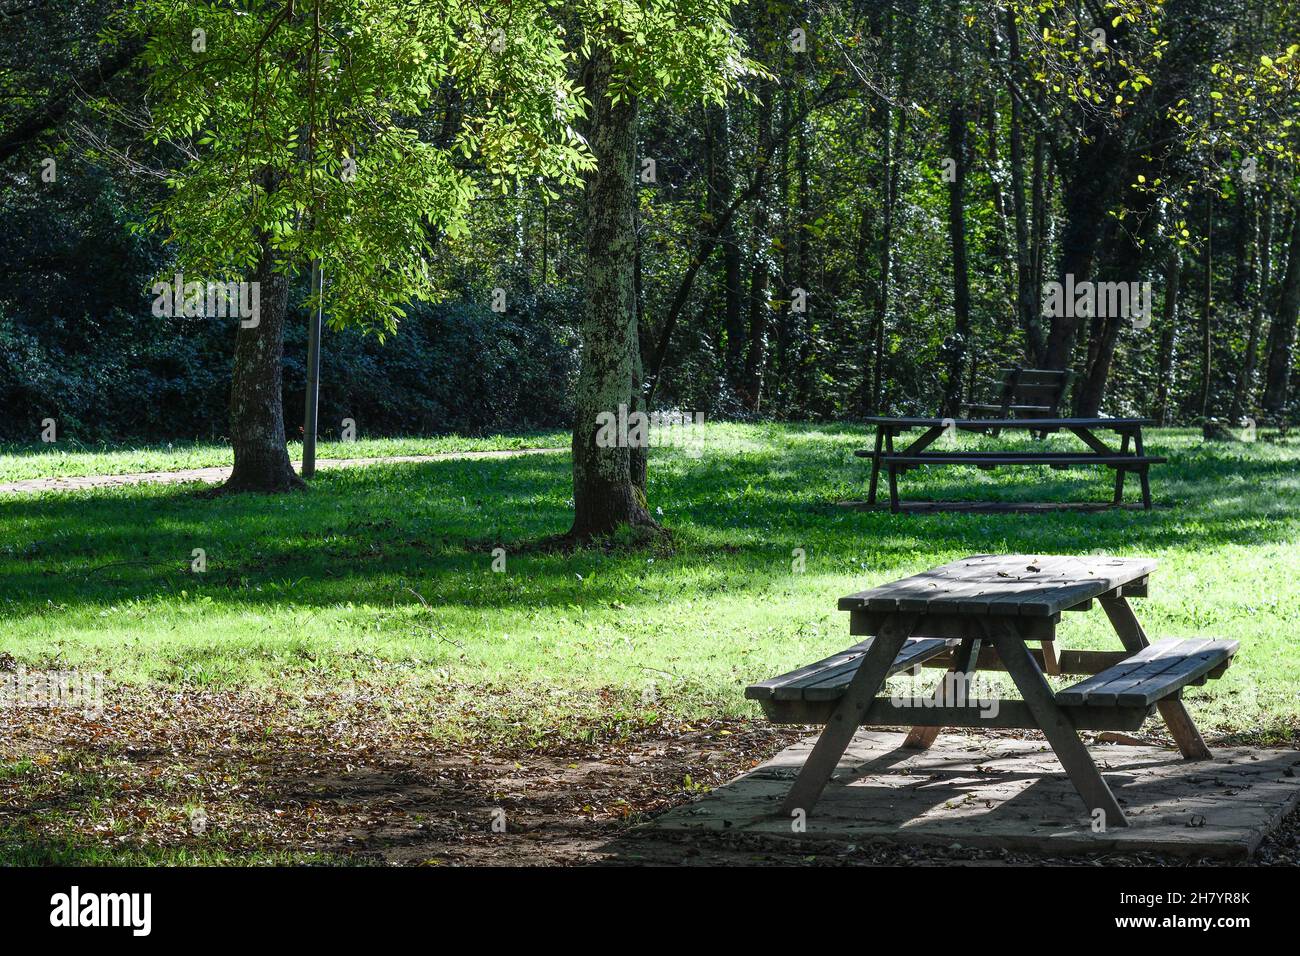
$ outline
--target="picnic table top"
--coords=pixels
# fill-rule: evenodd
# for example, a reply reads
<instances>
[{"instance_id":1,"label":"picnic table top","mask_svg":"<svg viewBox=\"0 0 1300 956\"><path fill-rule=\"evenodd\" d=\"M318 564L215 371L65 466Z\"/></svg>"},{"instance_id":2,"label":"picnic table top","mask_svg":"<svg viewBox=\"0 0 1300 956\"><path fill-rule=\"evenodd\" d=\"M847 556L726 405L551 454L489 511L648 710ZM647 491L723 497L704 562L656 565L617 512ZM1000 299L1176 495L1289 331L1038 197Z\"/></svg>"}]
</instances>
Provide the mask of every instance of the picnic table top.
<instances>
[{"instance_id":1,"label":"picnic table top","mask_svg":"<svg viewBox=\"0 0 1300 956\"><path fill-rule=\"evenodd\" d=\"M839 610L866 610L878 612L913 612L974 615L1050 616L1144 578L1158 566L1154 560L1090 555L1076 556L1024 555L976 555L839 599Z\"/></svg>"},{"instance_id":2,"label":"picnic table top","mask_svg":"<svg viewBox=\"0 0 1300 956\"><path fill-rule=\"evenodd\" d=\"M963 418L870 416L863 419L866 424L892 424L910 427L941 427L950 422L959 427L968 427L1040 430L1044 428L1093 427L1124 428L1156 425L1155 420L1148 418L1123 418L1113 417L1074 418Z\"/></svg>"}]
</instances>

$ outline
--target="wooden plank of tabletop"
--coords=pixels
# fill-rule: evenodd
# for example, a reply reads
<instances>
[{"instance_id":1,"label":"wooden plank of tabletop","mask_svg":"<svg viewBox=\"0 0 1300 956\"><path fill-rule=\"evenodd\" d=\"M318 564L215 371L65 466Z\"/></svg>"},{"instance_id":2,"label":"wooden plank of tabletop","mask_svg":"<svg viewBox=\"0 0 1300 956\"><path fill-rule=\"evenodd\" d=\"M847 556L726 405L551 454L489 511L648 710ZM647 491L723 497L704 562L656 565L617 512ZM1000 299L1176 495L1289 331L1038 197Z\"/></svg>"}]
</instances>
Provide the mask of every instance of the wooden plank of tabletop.
<instances>
[{"instance_id":1,"label":"wooden plank of tabletop","mask_svg":"<svg viewBox=\"0 0 1300 956\"><path fill-rule=\"evenodd\" d=\"M839 610L1040 617L1050 616L1148 576L1156 567L1155 560L1089 555L1081 556L1023 555L976 555L839 599Z\"/></svg>"}]
</instances>

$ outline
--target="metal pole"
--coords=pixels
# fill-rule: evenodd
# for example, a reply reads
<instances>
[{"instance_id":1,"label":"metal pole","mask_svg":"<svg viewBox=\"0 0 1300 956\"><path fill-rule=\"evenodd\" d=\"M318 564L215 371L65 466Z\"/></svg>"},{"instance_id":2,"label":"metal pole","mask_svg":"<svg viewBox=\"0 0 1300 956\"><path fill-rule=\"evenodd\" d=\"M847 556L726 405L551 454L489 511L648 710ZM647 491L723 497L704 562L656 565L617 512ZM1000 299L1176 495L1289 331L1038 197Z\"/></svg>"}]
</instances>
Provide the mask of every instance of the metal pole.
<instances>
[{"instance_id":1,"label":"metal pole","mask_svg":"<svg viewBox=\"0 0 1300 956\"><path fill-rule=\"evenodd\" d=\"M303 479L314 477L315 467L320 369L320 339L323 321L323 276L320 259L312 262L311 286L318 298L317 307L309 317L308 332L307 381L305 404L305 417L302 474Z\"/></svg>"}]
</instances>

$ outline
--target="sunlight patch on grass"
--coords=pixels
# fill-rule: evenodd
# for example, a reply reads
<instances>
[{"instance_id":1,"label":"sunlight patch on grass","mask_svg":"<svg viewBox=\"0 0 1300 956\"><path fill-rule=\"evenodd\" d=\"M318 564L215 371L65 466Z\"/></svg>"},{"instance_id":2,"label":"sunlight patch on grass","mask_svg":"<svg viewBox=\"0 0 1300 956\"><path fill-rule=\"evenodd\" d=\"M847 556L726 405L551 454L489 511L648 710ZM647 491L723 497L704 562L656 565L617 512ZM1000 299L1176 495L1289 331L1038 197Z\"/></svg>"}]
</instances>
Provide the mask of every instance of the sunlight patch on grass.
<instances>
[{"instance_id":1,"label":"sunlight patch on grass","mask_svg":"<svg viewBox=\"0 0 1300 956\"><path fill-rule=\"evenodd\" d=\"M1206 445L1191 431L1154 431L1149 446L1171 462L1152 471L1155 512L893 515L842 509L835 502L864 495L867 465L850 454L868 443L867 432L849 426L706 425L698 459L678 449L652 450L648 502L673 532L671 548L655 554L613 547L560 555L531 551L527 545L569 527L572 489L567 458L560 456L392 465L318 475L307 494L202 500L186 489L147 486L7 499L0 513L0 611L6 623L2 649L30 666L76 666L104 671L113 682L213 687L324 685L386 673L445 675L470 683L523 683L579 690L613 687L632 696L655 695L675 715L752 714L743 686L853 644L839 596L976 552L1148 555L1162 562L1137 610L1152 638L1206 635L1241 639L1242 651L1225 678L1188 692L1197 716L1226 733L1300 726L1297 581L1300 577L1300 441ZM1109 472L1006 469L993 473L922 469L904 477L905 498L1107 501L1114 482ZM1114 640L1100 611L1065 615L1059 638L1065 647L1114 647ZM208 555L207 573L190 571L191 551L201 546ZM491 571L494 546L506 548L506 573Z\"/></svg>"},{"instance_id":2,"label":"sunlight patch on grass","mask_svg":"<svg viewBox=\"0 0 1300 956\"><path fill-rule=\"evenodd\" d=\"M207 442L177 442L149 445L84 444L71 441L0 445L0 483L37 478L113 475L231 466L233 459L229 444ZM317 447L317 460L425 455L551 447L568 447L569 433L552 430L525 434L470 437L452 435L431 437L359 439L353 442L321 441ZM302 442L289 442L289 456L295 461L301 461Z\"/></svg>"}]
</instances>

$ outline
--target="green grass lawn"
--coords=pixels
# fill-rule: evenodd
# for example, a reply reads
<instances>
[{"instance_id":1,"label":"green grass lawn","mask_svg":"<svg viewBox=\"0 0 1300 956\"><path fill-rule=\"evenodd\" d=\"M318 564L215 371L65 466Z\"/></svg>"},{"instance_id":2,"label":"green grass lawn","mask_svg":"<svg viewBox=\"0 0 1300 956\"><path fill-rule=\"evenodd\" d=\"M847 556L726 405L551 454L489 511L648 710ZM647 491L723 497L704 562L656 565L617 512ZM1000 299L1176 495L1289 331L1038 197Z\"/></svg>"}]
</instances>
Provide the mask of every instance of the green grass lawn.
<instances>
[{"instance_id":1,"label":"green grass lawn","mask_svg":"<svg viewBox=\"0 0 1300 956\"><path fill-rule=\"evenodd\" d=\"M230 445L207 442L180 442L156 445L113 445L104 443L93 445L62 442L0 445L0 483L47 477L78 477L90 475L115 475L155 471L190 469L231 465L233 460ZM566 432L543 431L509 436L467 437L451 435L427 438L395 438L361 439L351 442L327 441L318 443L317 459L428 455L445 453L567 446L571 436ZM289 453L295 461L301 460L302 446L300 442L290 442Z\"/></svg>"},{"instance_id":2,"label":"green grass lawn","mask_svg":"<svg viewBox=\"0 0 1300 956\"><path fill-rule=\"evenodd\" d=\"M1243 649L1225 678L1187 692L1204 731L1267 741L1290 739L1300 725L1300 441L1206 444L1189 431L1153 431L1148 449L1171 459L1153 473L1155 512L892 515L836 508L836 500L863 497L866 466L850 453L867 442L863 430L839 425L708 425L701 458L659 448L652 452L648 501L673 533L672 545L652 552L616 547L562 555L528 551L527 544L568 528L571 490L567 455L376 466L319 474L306 494L203 500L189 487L157 486L0 497L0 648L28 667L102 671L109 687L124 683L225 687L315 687L394 680L466 701L465 721L493 719L473 702L475 687L518 687L532 720L560 734L597 689L634 715L644 709L685 717L758 713L742 697L743 686L849 645L847 615L835 610L838 596L976 552L1143 554L1161 562L1138 612L1152 638L1212 635L1240 639ZM1100 470L1004 469L996 473L950 468L905 475L903 497L944 499L1107 500L1112 479ZM50 454L20 450L0 456L0 476L11 478L219 464L223 450L191 446ZM446 439L325 446L321 454L353 456L563 443L563 435L473 442ZM1117 647L1100 610L1065 616L1061 647ZM492 548L506 548L506 572L494 573ZM206 551L207 572L190 570L195 548ZM791 570L796 548L807 555L804 572Z\"/></svg>"}]
</instances>

